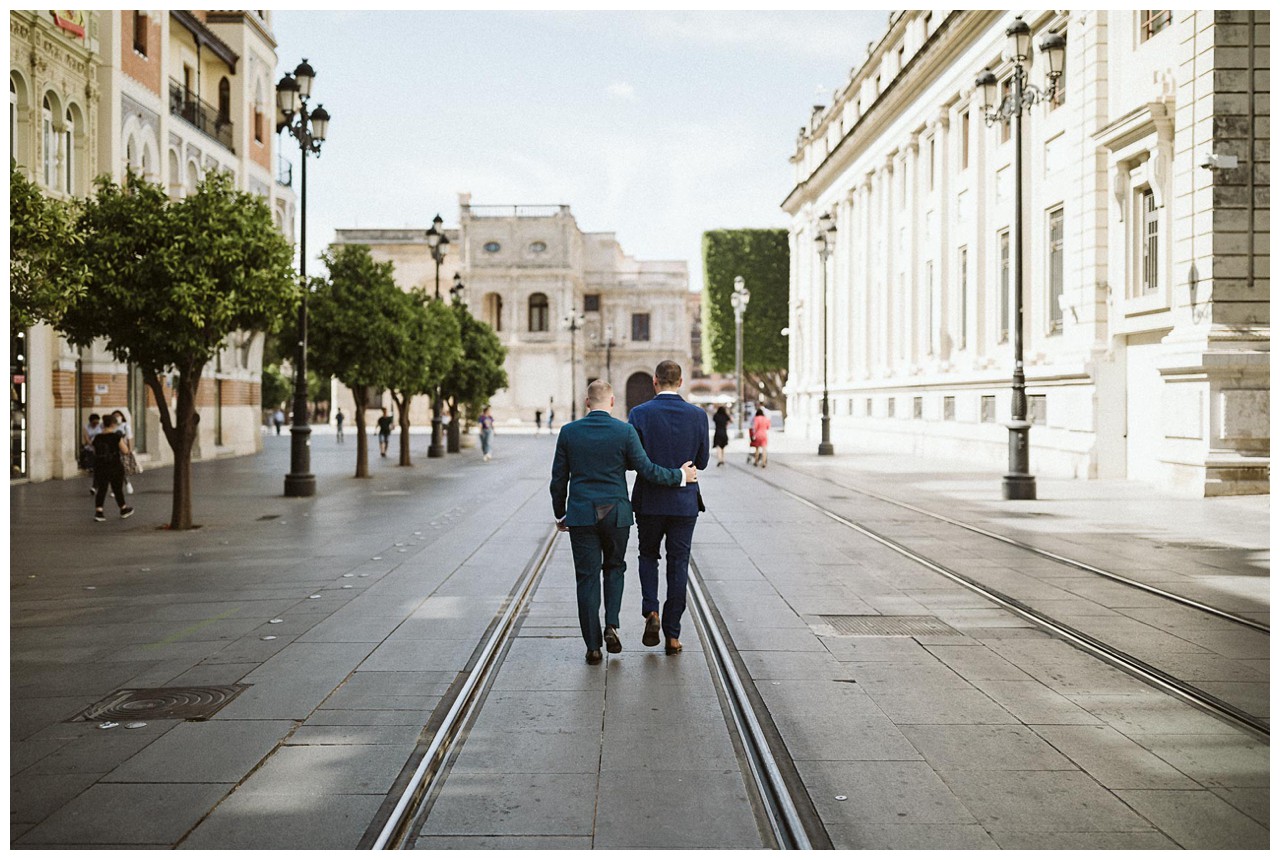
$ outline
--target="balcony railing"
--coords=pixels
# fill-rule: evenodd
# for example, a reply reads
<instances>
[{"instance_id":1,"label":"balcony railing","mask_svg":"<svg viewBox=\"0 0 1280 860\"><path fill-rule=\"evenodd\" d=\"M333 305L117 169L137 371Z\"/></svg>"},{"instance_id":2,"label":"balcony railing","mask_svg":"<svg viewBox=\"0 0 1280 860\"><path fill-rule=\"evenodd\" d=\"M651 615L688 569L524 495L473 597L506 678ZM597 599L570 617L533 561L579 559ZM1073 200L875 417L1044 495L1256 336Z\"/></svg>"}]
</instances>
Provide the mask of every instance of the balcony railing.
<instances>
[{"instance_id":1,"label":"balcony railing","mask_svg":"<svg viewBox=\"0 0 1280 860\"><path fill-rule=\"evenodd\" d=\"M183 83L171 79L169 91L170 95L170 113L181 117L202 132L216 140L229 150L234 153L233 136L234 127L231 120L220 115L217 109L197 97L186 88Z\"/></svg>"}]
</instances>

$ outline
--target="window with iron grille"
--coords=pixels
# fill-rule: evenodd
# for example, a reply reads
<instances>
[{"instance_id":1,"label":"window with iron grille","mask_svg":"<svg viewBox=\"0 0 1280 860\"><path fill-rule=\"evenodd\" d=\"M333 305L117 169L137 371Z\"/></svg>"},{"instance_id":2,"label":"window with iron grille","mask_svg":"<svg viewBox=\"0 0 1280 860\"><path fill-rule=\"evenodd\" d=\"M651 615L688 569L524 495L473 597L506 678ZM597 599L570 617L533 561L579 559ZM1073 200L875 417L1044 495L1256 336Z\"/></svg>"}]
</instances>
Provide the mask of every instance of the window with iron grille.
<instances>
[{"instance_id":1,"label":"window with iron grille","mask_svg":"<svg viewBox=\"0 0 1280 860\"><path fill-rule=\"evenodd\" d=\"M873 414L873 399L869 397L865 399L865 415L870 418Z\"/></svg>"},{"instance_id":2,"label":"window with iron grille","mask_svg":"<svg viewBox=\"0 0 1280 860\"><path fill-rule=\"evenodd\" d=\"M970 111L966 111L963 115L962 119L961 138L962 160L961 169L967 169L969 165L970 135Z\"/></svg>"},{"instance_id":3,"label":"window with iron grille","mask_svg":"<svg viewBox=\"0 0 1280 860\"><path fill-rule=\"evenodd\" d=\"M1168 28L1172 23L1171 10L1144 10L1139 12L1141 40L1145 42L1158 33Z\"/></svg>"},{"instance_id":4,"label":"window with iron grille","mask_svg":"<svg viewBox=\"0 0 1280 860\"><path fill-rule=\"evenodd\" d=\"M921 419L923 416L923 396L917 396L913 398L913 412L912 414L914 419Z\"/></svg>"},{"instance_id":5,"label":"window with iron grille","mask_svg":"<svg viewBox=\"0 0 1280 860\"><path fill-rule=\"evenodd\" d=\"M886 405L887 412L886 410L887 417L895 417L895 405L896 399L893 397L888 397Z\"/></svg>"},{"instance_id":6,"label":"window with iron grille","mask_svg":"<svg viewBox=\"0 0 1280 860\"><path fill-rule=\"evenodd\" d=\"M647 312L642 314L632 314L631 321L631 328L632 332L631 339L634 341L650 341L650 316Z\"/></svg>"},{"instance_id":7,"label":"window with iron grille","mask_svg":"<svg viewBox=\"0 0 1280 860\"><path fill-rule=\"evenodd\" d=\"M967 347L968 309L967 255L967 248L960 248L959 253L958 268L959 290L959 306L960 316L958 338L958 348L962 350Z\"/></svg>"},{"instance_id":8,"label":"window with iron grille","mask_svg":"<svg viewBox=\"0 0 1280 860\"><path fill-rule=\"evenodd\" d=\"M928 190L933 191L935 187L936 159L936 137L931 137L929 143L928 172Z\"/></svg>"},{"instance_id":9,"label":"window with iron grille","mask_svg":"<svg viewBox=\"0 0 1280 860\"><path fill-rule=\"evenodd\" d=\"M583 308L585 312L598 312L600 309L600 294L584 294L583 300L584 304Z\"/></svg>"},{"instance_id":10,"label":"window with iron grille","mask_svg":"<svg viewBox=\"0 0 1280 860\"><path fill-rule=\"evenodd\" d=\"M1010 329L1010 232L1006 230L998 233L999 255L999 342L1003 343L1008 341Z\"/></svg>"},{"instance_id":11,"label":"window with iron grille","mask_svg":"<svg viewBox=\"0 0 1280 860\"><path fill-rule=\"evenodd\" d=\"M1062 331L1063 317L1061 299L1063 295L1064 275L1063 232L1064 234L1063 210L1060 206L1049 213L1048 274L1048 312L1050 331L1057 332Z\"/></svg>"},{"instance_id":12,"label":"window with iron grille","mask_svg":"<svg viewBox=\"0 0 1280 860\"><path fill-rule=\"evenodd\" d=\"M980 402L981 414L981 421L984 423L996 423L996 399L994 395L983 395Z\"/></svg>"},{"instance_id":13,"label":"window with iron grille","mask_svg":"<svg viewBox=\"0 0 1280 860\"><path fill-rule=\"evenodd\" d=\"M1158 262L1159 248L1159 218L1152 191L1148 189L1141 193L1140 210L1142 214L1141 225L1141 289L1144 294L1155 292L1158 288L1159 266Z\"/></svg>"},{"instance_id":14,"label":"window with iron grille","mask_svg":"<svg viewBox=\"0 0 1280 860\"><path fill-rule=\"evenodd\" d=\"M955 396L945 396L943 399L943 419L949 421L955 421Z\"/></svg>"}]
</instances>

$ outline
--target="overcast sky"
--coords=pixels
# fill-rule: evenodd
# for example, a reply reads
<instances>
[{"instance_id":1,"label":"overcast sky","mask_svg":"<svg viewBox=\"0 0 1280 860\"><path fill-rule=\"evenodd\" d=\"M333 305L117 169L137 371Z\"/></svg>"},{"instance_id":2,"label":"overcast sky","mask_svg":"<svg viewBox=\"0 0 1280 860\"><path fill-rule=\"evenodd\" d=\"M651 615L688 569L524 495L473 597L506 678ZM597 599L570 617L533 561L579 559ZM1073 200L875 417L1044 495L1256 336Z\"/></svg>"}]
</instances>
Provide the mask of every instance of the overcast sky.
<instances>
[{"instance_id":1,"label":"overcast sky","mask_svg":"<svg viewBox=\"0 0 1280 860\"><path fill-rule=\"evenodd\" d=\"M457 225L457 192L470 191L473 204L569 204L583 231L614 231L626 252L639 258L687 260L694 289L701 287L700 236L708 228L786 226L779 205L792 187L795 132L805 123L819 84L829 91L842 83L887 25L887 12L377 12L279 11L273 16L281 74L306 56L317 72L312 94L333 116L321 157L308 163L308 259L314 260L340 227L426 227L438 211L449 227ZM296 142L285 137L281 149L295 163L299 156Z\"/></svg>"}]
</instances>

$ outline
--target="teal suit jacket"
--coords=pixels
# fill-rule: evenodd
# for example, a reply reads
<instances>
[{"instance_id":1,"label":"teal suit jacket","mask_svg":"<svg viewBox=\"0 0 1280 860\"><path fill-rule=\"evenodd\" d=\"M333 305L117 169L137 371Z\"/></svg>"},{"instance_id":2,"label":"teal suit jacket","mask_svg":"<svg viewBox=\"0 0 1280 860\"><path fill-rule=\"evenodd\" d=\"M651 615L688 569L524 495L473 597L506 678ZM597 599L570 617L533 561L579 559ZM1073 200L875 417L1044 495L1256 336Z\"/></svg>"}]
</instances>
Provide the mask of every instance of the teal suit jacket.
<instances>
[{"instance_id":1,"label":"teal suit jacket","mask_svg":"<svg viewBox=\"0 0 1280 860\"><path fill-rule=\"evenodd\" d=\"M646 480L656 484L678 486L683 477L680 469L657 466L648 457L634 428L601 410L594 410L581 419L562 426L557 442L550 485L554 513L557 520L564 517L566 526L591 526L600 522L617 527L629 527L634 521L626 483L625 470L633 470ZM612 509L601 520L597 516L597 509L612 505Z\"/></svg>"}]
</instances>

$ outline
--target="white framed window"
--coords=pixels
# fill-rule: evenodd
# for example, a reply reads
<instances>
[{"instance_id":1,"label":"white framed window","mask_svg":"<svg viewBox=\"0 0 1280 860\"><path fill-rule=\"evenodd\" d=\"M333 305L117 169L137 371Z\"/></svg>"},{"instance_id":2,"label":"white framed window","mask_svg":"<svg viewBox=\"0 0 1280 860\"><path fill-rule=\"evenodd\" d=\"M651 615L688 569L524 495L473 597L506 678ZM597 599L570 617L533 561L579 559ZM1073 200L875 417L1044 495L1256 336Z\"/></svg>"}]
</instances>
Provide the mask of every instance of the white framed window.
<instances>
[{"instance_id":1,"label":"white framed window","mask_svg":"<svg viewBox=\"0 0 1280 860\"><path fill-rule=\"evenodd\" d=\"M57 162L57 140L53 124L53 115L50 100L46 94L42 103L42 133L43 181L46 188L55 189L58 179L56 168Z\"/></svg>"},{"instance_id":2,"label":"white framed window","mask_svg":"<svg viewBox=\"0 0 1280 860\"><path fill-rule=\"evenodd\" d=\"M1006 229L998 233L999 280L999 308L998 343L1008 342L1010 329L1010 304L1011 300L1010 281L1011 272L1010 261L1010 231Z\"/></svg>"},{"instance_id":3,"label":"white framed window","mask_svg":"<svg viewBox=\"0 0 1280 860\"><path fill-rule=\"evenodd\" d=\"M75 185L75 154L74 137L75 125L72 112L68 110L66 116L66 125L62 135L64 142L64 165L63 176L65 184L64 190L69 194L74 193Z\"/></svg>"},{"instance_id":4,"label":"white framed window","mask_svg":"<svg viewBox=\"0 0 1280 860\"><path fill-rule=\"evenodd\" d=\"M1142 296L1158 292L1160 269L1159 263L1160 243L1160 226L1159 213L1153 192L1148 188L1139 192L1137 198L1139 241L1139 289Z\"/></svg>"},{"instance_id":5,"label":"white framed window","mask_svg":"<svg viewBox=\"0 0 1280 860\"><path fill-rule=\"evenodd\" d=\"M1047 274L1048 295L1047 296L1049 332L1061 332L1063 325L1063 316L1062 299L1064 292L1064 255L1063 251L1064 221L1063 207L1059 206L1048 212Z\"/></svg>"},{"instance_id":6,"label":"white framed window","mask_svg":"<svg viewBox=\"0 0 1280 860\"><path fill-rule=\"evenodd\" d=\"M958 348L962 350L967 348L967 342L969 293L968 288L968 252L967 247L961 247L958 252L959 319Z\"/></svg>"}]
</instances>

